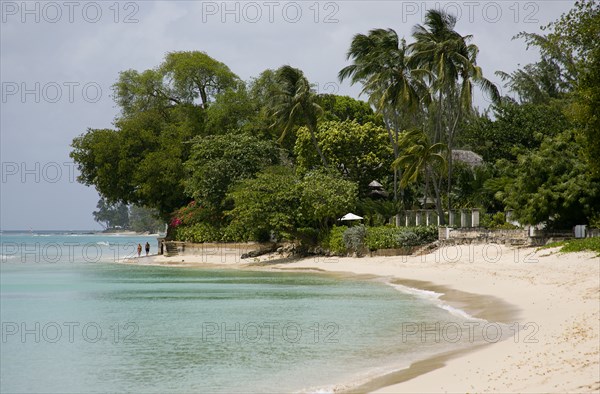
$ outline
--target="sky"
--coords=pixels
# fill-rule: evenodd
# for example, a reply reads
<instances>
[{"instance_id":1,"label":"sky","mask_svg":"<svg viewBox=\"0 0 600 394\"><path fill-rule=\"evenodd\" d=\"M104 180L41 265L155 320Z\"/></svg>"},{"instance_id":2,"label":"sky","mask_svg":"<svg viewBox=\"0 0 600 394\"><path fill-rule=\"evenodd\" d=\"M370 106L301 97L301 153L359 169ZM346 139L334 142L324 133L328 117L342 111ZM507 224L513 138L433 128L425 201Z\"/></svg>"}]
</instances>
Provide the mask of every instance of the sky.
<instances>
[{"instance_id":1,"label":"sky","mask_svg":"<svg viewBox=\"0 0 600 394\"><path fill-rule=\"evenodd\" d=\"M94 230L102 228L92 218L99 197L95 189L78 183L76 166L69 157L71 140L91 128L110 128L119 111L111 97L111 87L120 72L128 69L145 70L158 66L169 51L199 50L224 63L245 81L257 76L264 70L288 64L303 70L318 92L341 94L359 98L360 87L337 81L337 72L348 63L345 56L353 36L377 28L393 28L410 43L412 26L422 22L427 8L439 8L458 16L456 31L473 35L473 41L480 49L478 61L485 75L505 91L494 72L498 70L509 72L537 59L537 52L527 49L523 40L511 40L520 31L535 32L571 8L573 1L395 1L209 1L1 1L0 42L0 78L2 86L0 105L0 160L2 167L0 188L0 230ZM474 104L483 110L490 104L486 97L477 94Z\"/></svg>"}]
</instances>

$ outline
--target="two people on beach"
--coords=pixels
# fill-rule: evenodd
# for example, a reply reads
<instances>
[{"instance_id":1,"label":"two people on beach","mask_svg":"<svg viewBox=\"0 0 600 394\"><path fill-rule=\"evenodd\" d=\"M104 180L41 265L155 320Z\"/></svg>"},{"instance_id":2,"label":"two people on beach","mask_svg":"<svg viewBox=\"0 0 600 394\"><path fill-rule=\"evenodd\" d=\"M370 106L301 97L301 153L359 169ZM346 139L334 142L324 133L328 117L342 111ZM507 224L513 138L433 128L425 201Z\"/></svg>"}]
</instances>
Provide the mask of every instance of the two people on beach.
<instances>
[{"instance_id":1,"label":"two people on beach","mask_svg":"<svg viewBox=\"0 0 600 394\"><path fill-rule=\"evenodd\" d=\"M150 255L149 254L150 248L150 244L147 242L146 241L145 248L146 256ZM142 248L141 244L139 244L137 245L137 249L138 257L140 257L141 256Z\"/></svg>"}]
</instances>

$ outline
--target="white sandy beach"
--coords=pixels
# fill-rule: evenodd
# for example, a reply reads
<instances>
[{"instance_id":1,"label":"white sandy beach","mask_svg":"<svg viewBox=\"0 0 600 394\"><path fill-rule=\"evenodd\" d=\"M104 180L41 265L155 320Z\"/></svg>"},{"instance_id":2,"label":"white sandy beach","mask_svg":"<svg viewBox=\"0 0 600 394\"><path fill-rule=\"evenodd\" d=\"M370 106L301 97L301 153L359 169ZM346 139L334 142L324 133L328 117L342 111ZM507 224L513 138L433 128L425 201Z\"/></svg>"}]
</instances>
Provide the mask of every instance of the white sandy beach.
<instances>
[{"instance_id":1,"label":"white sandy beach","mask_svg":"<svg viewBox=\"0 0 600 394\"><path fill-rule=\"evenodd\" d=\"M458 393L485 392L600 392L600 259L591 253L559 254L556 248L537 251L533 248L515 249L493 244L441 248L433 253L422 256L343 258L310 258L283 264L268 265L274 269L317 269L327 271L374 275L405 280L411 286L439 290L438 285L446 289L445 301L461 308L478 317L506 323L518 323L522 329L518 336L449 358L442 358L423 367L415 366L412 376L399 378L391 375L384 387L373 389L379 393L454 392ZM237 259L208 259L204 256L181 256L168 258L157 256L131 261L143 264L160 264L192 266L198 263L222 263L232 266L246 266ZM477 295L465 302L464 292ZM454 295L452 290L459 290L462 296Z\"/></svg>"}]
</instances>

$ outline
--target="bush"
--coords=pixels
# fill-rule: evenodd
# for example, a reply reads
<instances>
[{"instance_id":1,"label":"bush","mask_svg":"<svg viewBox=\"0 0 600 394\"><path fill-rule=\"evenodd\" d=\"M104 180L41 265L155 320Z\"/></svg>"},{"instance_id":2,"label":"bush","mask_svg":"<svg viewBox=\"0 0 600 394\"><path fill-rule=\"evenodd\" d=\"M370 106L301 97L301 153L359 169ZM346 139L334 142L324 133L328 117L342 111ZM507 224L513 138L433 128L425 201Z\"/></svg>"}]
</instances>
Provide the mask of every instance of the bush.
<instances>
[{"instance_id":1,"label":"bush","mask_svg":"<svg viewBox=\"0 0 600 394\"><path fill-rule=\"evenodd\" d=\"M349 228L345 226L333 226L330 231L327 235L322 242L321 246L332 254L337 255L346 255L346 247L344 242L343 237L344 232Z\"/></svg>"},{"instance_id":2,"label":"bush","mask_svg":"<svg viewBox=\"0 0 600 394\"><path fill-rule=\"evenodd\" d=\"M334 255L345 255L349 253L356 253L359 255L367 248L372 251L380 249L395 249L406 248L423 245L436 241L438 237L438 233L437 226L403 227L396 227L389 225L388 226L370 227L360 226L348 228L344 226L334 226L320 245Z\"/></svg>"},{"instance_id":3,"label":"bush","mask_svg":"<svg viewBox=\"0 0 600 394\"><path fill-rule=\"evenodd\" d=\"M176 241L180 241L196 243L217 242L222 239L222 235L219 229L206 223L199 223L189 226L180 226L174 229L174 238Z\"/></svg>"},{"instance_id":4,"label":"bush","mask_svg":"<svg viewBox=\"0 0 600 394\"><path fill-rule=\"evenodd\" d=\"M170 225L173 227L182 226L189 226L200 223L209 221L211 218L211 212L204 206L196 201L192 201L187 205L178 209L173 213Z\"/></svg>"},{"instance_id":5,"label":"bush","mask_svg":"<svg viewBox=\"0 0 600 394\"><path fill-rule=\"evenodd\" d=\"M418 235L411 231L403 231L405 232L400 232L397 236L397 244L403 247L410 247L417 246L420 244Z\"/></svg>"},{"instance_id":6,"label":"bush","mask_svg":"<svg viewBox=\"0 0 600 394\"><path fill-rule=\"evenodd\" d=\"M424 227L426 226L414 227L410 229L417 235L419 241L418 245L422 245L430 243L436 241L438 238L438 227L434 225Z\"/></svg>"},{"instance_id":7,"label":"bush","mask_svg":"<svg viewBox=\"0 0 600 394\"><path fill-rule=\"evenodd\" d=\"M388 249L400 248L418 246L433 242L438 238L437 226L403 227L383 226L381 227L372 227L368 228L366 236L365 243L369 250Z\"/></svg>"},{"instance_id":8,"label":"bush","mask_svg":"<svg viewBox=\"0 0 600 394\"><path fill-rule=\"evenodd\" d=\"M400 228L389 226L382 226L380 227L369 227L366 235L365 242L366 245L369 250L388 249L397 247L397 233Z\"/></svg>"},{"instance_id":9,"label":"bush","mask_svg":"<svg viewBox=\"0 0 600 394\"><path fill-rule=\"evenodd\" d=\"M343 240L346 250L350 252L355 253L359 256L361 255L364 249L365 245L364 241L366 234L366 228L362 225L359 226L351 227L346 230L343 234Z\"/></svg>"}]
</instances>

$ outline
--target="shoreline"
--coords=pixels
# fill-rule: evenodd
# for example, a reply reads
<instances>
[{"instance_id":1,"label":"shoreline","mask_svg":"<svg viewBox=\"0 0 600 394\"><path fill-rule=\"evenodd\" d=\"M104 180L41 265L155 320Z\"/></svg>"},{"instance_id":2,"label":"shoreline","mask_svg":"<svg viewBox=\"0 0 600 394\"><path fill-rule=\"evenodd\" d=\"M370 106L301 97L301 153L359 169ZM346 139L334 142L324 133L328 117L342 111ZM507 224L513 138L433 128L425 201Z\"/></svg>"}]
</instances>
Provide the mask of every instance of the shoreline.
<instances>
[{"instance_id":1,"label":"shoreline","mask_svg":"<svg viewBox=\"0 0 600 394\"><path fill-rule=\"evenodd\" d=\"M413 363L407 368L381 376L347 391L383 393L420 392L600 392L600 260L595 254L586 252L559 254L556 249L537 250L533 248L515 249L493 244L444 247L428 255L414 256L343 258L312 258L282 262L270 260L210 263L205 256L163 257L148 258L141 264L177 267L203 267L260 270L299 270L374 276L386 279L391 283L444 294L439 299L476 317L494 322L517 323L523 330L509 339L453 351ZM197 265L194 261L205 261Z\"/></svg>"}]
</instances>

